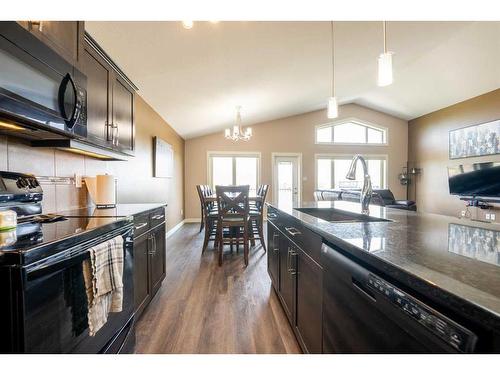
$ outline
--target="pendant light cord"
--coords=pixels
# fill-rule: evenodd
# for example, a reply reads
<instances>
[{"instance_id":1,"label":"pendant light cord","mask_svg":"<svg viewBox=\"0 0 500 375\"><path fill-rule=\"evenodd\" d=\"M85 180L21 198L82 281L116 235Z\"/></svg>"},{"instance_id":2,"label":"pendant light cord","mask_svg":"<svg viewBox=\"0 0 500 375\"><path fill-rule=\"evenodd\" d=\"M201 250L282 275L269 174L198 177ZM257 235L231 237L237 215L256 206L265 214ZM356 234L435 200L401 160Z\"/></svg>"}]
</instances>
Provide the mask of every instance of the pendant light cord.
<instances>
[{"instance_id":1,"label":"pendant light cord","mask_svg":"<svg viewBox=\"0 0 500 375\"><path fill-rule=\"evenodd\" d=\"M335 97L335 64L334 45L334 23L335 22L331 21L331 49L332 69L332 88L331 93L332 91L332 97Z\"/></svg>"},{"instance_id":2,"label":"pendant light cord","mask_svg":"<svg viewBox=\"0 0 500 375\"><path fill-rule=\"evenodd\" d=\"M384 53L387 53L387 49L386 26L386 21L383 21L383 43Z\"/></svg>"}]
</instances>

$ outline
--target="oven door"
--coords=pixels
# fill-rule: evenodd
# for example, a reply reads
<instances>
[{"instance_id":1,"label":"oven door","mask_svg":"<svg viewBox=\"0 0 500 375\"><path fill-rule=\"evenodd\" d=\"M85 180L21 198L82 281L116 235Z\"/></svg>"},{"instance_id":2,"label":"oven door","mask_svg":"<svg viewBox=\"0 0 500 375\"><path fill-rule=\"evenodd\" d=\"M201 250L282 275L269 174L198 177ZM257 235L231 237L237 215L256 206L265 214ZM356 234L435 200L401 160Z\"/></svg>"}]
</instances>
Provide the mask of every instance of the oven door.
<instances>
[{"instance_id":1,"label":"oven door","mask_svg":"<svg viewBox=\"0 0 500 375\"><path fill-rule=\"evenodd\" d=\"M22 338L23 344L22 353L99 353L105 351L110 344L116 340L130 322L133 315L133 233L131 227L128 226L112 232L108 235L87 243L73 247L46 260L29 266L23 270L24 286L23 298L24 302L24 318ZM107 323L93 336L89 336L88 319L88 304L82 267L83 261L89 258L88 248L121 234L124 239L123 306L121 312L109 313Z\"/></svg>"},{"instance_id":2,"label":"oven door","mask_svg":"<svg viewBox=\"0 0 500 375\"><path fill-rule=\"evenodd\" d=\"M85 76L16 23L8 22L0 22L0 64L2 73L0 77L0 114L19 123L57 132L71 137L86 138L86 80Z\"/></svg>"}]
</instances>

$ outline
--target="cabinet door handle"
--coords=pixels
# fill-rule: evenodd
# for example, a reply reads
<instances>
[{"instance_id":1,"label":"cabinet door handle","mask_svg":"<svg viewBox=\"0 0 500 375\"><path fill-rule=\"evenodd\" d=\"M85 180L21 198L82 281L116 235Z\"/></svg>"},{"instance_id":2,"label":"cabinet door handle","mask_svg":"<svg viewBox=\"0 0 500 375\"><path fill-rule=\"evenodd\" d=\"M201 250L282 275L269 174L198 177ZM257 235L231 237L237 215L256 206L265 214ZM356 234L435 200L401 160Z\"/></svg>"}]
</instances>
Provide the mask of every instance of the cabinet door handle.
<instances>
[{"instance_id":1,"label":"cabinet door handle","mask_svg":"<svg viewBox=\"0 0 500 375\"><path fill-rule=\"evenodd\" d=\"M293 227L285 227L285 229L287 232L288 233L292 236L300 235L301 233L300 231Z\"/></svg>"},{"instance_id":2,"label":"cabinet door handle","mask_svg":"<svg viewBox=\"0 0 500 375\"><path fill-rule=\"evenodd\" d=\"M160 214L156 214L158 215L155 215L151 218L155 220L163 219L164 217L164 215Z\"/></svg>"},{"instance_id":3,"label":"cabinet door handle","mask_svg":"<svg viewBox=\"0 0 500 375\"><path fill-rule=\"evenodd\" d=\"M149 235L149 238L148 238L151 242L151 249L149 253L150 255L154 256L156 253L156 246L155 239L154 235Z\"/></svg>"},{"instance_id":4,"label":"cabinet door handle","mask_svg":"<svg viewBox=\"0 0 500 375\"><path fill-rule=\"evenodd\" d=\"M135 230L139 230L139 229L143 228L149 224L146 222L144 223L142 223L136 226L135 225Z\"/></svg>"},{"instance_id":5,"label":"cabinet door handle","mask_svg":"<svg viewBox=\"0 0 500 375\"><path fill-rule=\"evenodd\" d=\"M33 28L33 26L37 26L38 31L41 32L43 31L43 21L29 21L30 27L32 30Z\"/></svg>"},{"instance_id":6,"label":"cabinet door handle","mask_svg":"<svg viewBox=\"0 0 500 375\"><path fill-rule=\"evenodd\" d=\"M114 123L113 130L115 131L113 137L113 144L116 146L120 145L119 144L119 127L117 122L115 125Z\"/></svg>"},{"instance_id":7,"label":"cabinet door handle","mask_svg":"<svg viewBox=\"0 0 500 375\"><path fill-rule=\"evenodd\" d=\"M296 270L297 271L293 266L293 261L292 257L297 256L297 252L294 251L293 248L290 248L289 251L289 262L288 271L291 275L295 275L297 274Z\"/></svg>"},{"instance_id":8,"label":"cabinet door handle","mask_svg":"<svg viewBox=\"0 0 500 375\"><path fill-rule=\"evenodd\" d=\"M279 240L279 234L275 233L273 235L273 247L274 245L273 249L275 252L279 252L279 248L278 244Z\"/></svg>"},{"instance_id":9,"label":"cabinet door handle","mask_svg":"<svg viewBox=\"0 0 500 375\"><path fill-rule=\"evenodd\" d=\"M114 131L115 125L112 123L106 122L105 125L107 128L107 141L114 143L113 139L114 137Z\"/></svg>"}]
</instances>

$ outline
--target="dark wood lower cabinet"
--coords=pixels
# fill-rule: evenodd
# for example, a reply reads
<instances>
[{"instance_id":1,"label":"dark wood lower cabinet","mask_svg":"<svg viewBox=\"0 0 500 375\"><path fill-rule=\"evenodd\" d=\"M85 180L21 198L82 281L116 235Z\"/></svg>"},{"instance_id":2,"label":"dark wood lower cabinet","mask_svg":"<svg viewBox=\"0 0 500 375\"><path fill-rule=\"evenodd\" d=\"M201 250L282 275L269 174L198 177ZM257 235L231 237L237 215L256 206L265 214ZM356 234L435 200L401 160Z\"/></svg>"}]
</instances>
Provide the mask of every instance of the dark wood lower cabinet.
<instances>
[{"instance_id":1,"label":"dark wood lower cabinet","mask_svg":"<svg viewBox=\"0 0 500 375\"><path fill-rule=\"evenodd\" d=\"M149 278L149 249L150 235L147 233L139 236L134 239L134 289L135 311L138 316L144 310L151 297L151 292Z\"/></svg>"},{"instance_id":2,"label":"dark wood lower cabinet","mask_svg":"<svg viewBox=\"0 0 500 375\"><path fill-rule=\"evenodd\" d=\"M322 353L322 311L323 271L321 266L309 256L306 251L300 247L290 238L273 224L268 221L268 272L270 276L275 290L300 345L304 353ZM304 231L306 228L298 228Z\"/></svg>"},{"instance_id":3,"label":"dark wood lower cabinet","mask_svg":"<svg viewBox=\"0 0 500 375\"><path fill-rule=\"evenodd\" d=\"M295 305L295 294L296 290L295 281L295 275L292 271L292 258L293 246L286 236L282 235L279 242L280 244L279 250L280 258L280 262L279 293L283 307L291 324L294 325Z\"/></svg>"},{"instance_id":4,"label":"dark wood lower cabinet","mask_svg":"<svg viewBox=\"0 0 500 375\"><path fill-rule=\"evenodd\" d=\"M268 268L268 272L274 285L279 285L280 259L279 245L280 235L278 230L269 222L267 226L268 245L267 258L268 262L267 264Z\"/></svg>"},{"instance_id":5,"label":"dark wood lower cabinet","mask_svg":"<svg viewBox=\"0 0 500 375\"><path fill-rule=\"evenodd\" d=\"M296 295L296 315L295 322L297 334L302 346L306 347L306 351L310 353L322 353L322 294L323 290L322 269L316 262L301 250L297 250L296 263L297 281L296 286L297 290Z\"/></svg>"},{"instance_id":6,"label":"dark wood lower cabinet","mask_svg":"<svg viewBox=\"0 0 500 375\"><path fill-rule=\"evenodd\" d=\"M152 247L150 255L151 264L150 267L150 280L152 295L155 295L160 287L162 282L165 277L166 245L166 227L164 223L156 227L151 230L151 245Z\"/></svg>"},{"instance_id":7,"label":"dark wood lower cabinet","mask_svg":"<svg viewBox=\"0 0 500 375\"><path fill-rule=\"evenodd\" d=\"M135 232L134 245L134 295L136 319L138 319L161 286L162 281L165 277L166 261L166 224L164 220L158 223L153 220L162 212L164 217L164 208L154 211L150 214L139 214L134 217Z\"/></svg>"}]
</instances>

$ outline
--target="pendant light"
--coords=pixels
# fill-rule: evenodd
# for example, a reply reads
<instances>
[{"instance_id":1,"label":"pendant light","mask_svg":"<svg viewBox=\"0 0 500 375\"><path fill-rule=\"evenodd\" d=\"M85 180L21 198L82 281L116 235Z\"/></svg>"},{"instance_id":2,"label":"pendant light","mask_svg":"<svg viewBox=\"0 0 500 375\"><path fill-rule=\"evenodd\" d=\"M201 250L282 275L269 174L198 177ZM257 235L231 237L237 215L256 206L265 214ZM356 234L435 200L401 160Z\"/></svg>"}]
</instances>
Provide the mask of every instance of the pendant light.
<instances>
[{"instance_id":1,"label":"pendant light","mask_svg":"<svg viewBox=\"0 0 500 375\"><path fill-rule=\"evenodd\" d=\"M393 79L392 58L393 52L387 51L386 25L386 21L383 21L383 40L384 52L379 56L378 61L378 86L382 86L381 87L390 85L393 83Z\"/></svg>"},{"instance_id":2,"label":"pendant light","mask_svg":"<svg viewBox=\"0 0 500 375\"><path fill-rule=\"evenodd\" d=\"M337 99L335 95L335 80L334 49L334 24L331 20L331 47L332 69L332 80L331 93L331 97L329 97L328 102L327 116L330 120L338 117L338 104Z\"/></svg>"}]
</instances>

